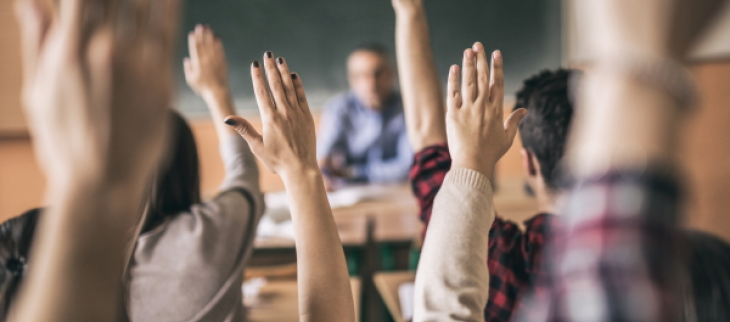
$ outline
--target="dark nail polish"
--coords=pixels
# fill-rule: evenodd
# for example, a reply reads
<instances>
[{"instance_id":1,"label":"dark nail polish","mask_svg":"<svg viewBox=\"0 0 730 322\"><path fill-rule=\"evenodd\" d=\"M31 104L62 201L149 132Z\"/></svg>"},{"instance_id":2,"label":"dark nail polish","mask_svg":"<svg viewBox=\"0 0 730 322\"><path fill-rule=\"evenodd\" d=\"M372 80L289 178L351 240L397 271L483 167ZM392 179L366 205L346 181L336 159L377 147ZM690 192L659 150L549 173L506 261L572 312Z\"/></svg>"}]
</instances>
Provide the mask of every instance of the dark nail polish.
<instances>
[{"instance_id":1,"label":"dark nail polish","mask_svg":"<svg viewBox=\"0 0 730 322\"><path fill-rule=\"evenodd\" d=\"M278 64L283 64L284 61L283 58L280 57L278 58L277 59Z\"/></svg>"},{"instance_id":2,"label":"dark nail polish","mask_svg":"<svg viewBox=\"0 0 730 322\"><path fill-rule=\"evenodd\" d=\"M230 126L234 126L236 123L236 121L232 119L227 119L223 122L226 122L224 123Z\"/></svg>"},{"instance_id":3,"label":"dark nail polish","mask_svg":"<svg viewBox=\"0 0 730 322\"><path fill-rule=\"evenodd\" d=\"M259 68L259 63L256 59L254 62L253 60L253 67L255 68Z\"/></svg>"},{"instance_id":4,"label":"dark nail polish","mask_svg":"<svg viewBox=\"0 0 730 322\"><path fill-rule=\"evenodd\" d=\"M296 73L292 73L291 76L292 79L295 80L298 78L298 77Z\"/></svg>"},{"instance_id":5,"label":"dark nail polish","mask_svg":"<svg viewBox=\"0 0 730 322\"><path fill-rule=\"evenodd\" d=\"M267 51L265 54L266 58L271 58L273 57L273 53L271 51Z\"/></svg>"}]
</instances>

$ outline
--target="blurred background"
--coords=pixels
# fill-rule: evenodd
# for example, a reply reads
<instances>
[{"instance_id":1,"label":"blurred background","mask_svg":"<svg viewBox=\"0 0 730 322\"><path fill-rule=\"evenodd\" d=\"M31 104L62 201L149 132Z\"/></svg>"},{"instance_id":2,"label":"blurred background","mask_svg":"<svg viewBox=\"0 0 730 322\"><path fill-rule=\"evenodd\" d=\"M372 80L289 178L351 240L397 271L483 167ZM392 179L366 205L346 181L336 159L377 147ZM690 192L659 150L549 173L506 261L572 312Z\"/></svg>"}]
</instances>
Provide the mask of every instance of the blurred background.
<instances>
[{"instance_id":1,"label":"blurred background","mask_svg":"<svg viewBox=\"0 0 730 322\"><path fill-rule=\"evenodd\" d=\"M252 61L261 58L267 49L287 59L290 66L303 77L310 103L315 110L337 93L347 89L345 58L359 45L373 43L382 44L394 54L394 36L395 18L390 0L365 1L319 0L300 1L270 0L236 1L222 0L193 0L187 1L182 30L191 31L197 23L209 24L223 41L230 67L230 83L239 111L245 114L257 110L253 97L249 68ZM435 57L440 75L444 84L449 66L461 61L462 51L478 40L483 42L488 49L501 49L505 56L507 93L513 93L525 78L540 69L561 65L561 0L461 0L456 1L425 1L429 17ZM186 86L182 74L182 64L178 64L179 106L188 116L207 114L205 106ZM179 60L188 55L185 33L180 40Z\"/></svg>"},{"instance_id":2,"label":"blurred background","mask_svg":"<svg viewBox=\"0 0 730 322\"><path fill-rule=\"evenodd\" d=\"M203 101L192 93L185 83L182 71L182 59L187 56L187 33L198 23L209 24L224 43L229 64L230 84L239 114L248 118L257 127L261 126L252 93L249 64L268 50L287 59L290 66L302 76L316 122L325 101L348 88L345 62L349 53L359 45L378 42L394 53L394 15L390 0L189 0L183 16L176 68L178 89L174 104L191 121L200 154L203 196L208 198L215 193L223 175L216 134ZM425 0L437 67L443 84L449 65L461 62L462 50L481 40L488 50L500 49L505 57L506 96L505 111L511 111L514 101L512 97L525 78L547 68L570 67L590 70L589 53L583 50L582 26L587 24L574 14L574 5L582 0ZM712 30L692 54L690 68L698 83L701 95L700 105L688 119L690 124L681 158L690 192L687 204L687 225L716 234L730 242L730 218L726 214L730 201L725 192L730 190L730 149L721 148L727 145L727 126L730 122L730 9L728 6ZM407 187L387 201L334 210L345 249L357 297L362 295L362 318L366 321L388 320L396 315L384 313L383 302L392 310L395 303L384 291L375 296L374 286L385 289L412 278L412 271L378 276L374 272L412 269L411 249L417 248L421 227L415 212L415 203ZM36 161L20 103L21 67L18 32L10 0L0 0L0 222L42 204L45 181ZM497 165L495 207L501 216L518 221L535 214L536 202L524 193L524 177L519 152L519 137L511 149ZM250 269L252 276L291 275L292 240L257 243L255 257L261 270ZM270 292L280 292L275 308L296 309L296 284L289 281L267 286ZM275 192L284 189L279 178L262 168L261 184L264 191ZM285 321L274 309L270 321ZM260 321L269 321L259 312Z\"/></svg>"}]
</instances>

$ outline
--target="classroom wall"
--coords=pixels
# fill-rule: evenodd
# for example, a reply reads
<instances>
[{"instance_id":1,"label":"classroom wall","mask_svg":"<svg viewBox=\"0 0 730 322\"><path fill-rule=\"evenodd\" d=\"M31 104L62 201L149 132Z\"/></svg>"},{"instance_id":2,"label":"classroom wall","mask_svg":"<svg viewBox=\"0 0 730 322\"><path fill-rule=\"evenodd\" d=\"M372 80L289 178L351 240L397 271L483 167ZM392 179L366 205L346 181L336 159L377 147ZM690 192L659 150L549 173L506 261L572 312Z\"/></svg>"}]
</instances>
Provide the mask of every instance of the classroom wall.
<instances>
[{"instance_id":1,"label":"classroom wall","mask_svg":"<svg viewBox=\"0 0 730 322\"><path fill-rule=\"evenodd\" d=\"M19 214L28 209L41 205L45 183L42 173L34 157L30 137L16 137L8 139L0 139L0 221ZM191 120L190 123L196 138L199 152L201 166L202 192L205 198L215 194L224 174L222 162L219 155L217 138L213 122L207 120ZM517 141L498 166L497 173L498 178L513 178L522 176L518 147L522 145ZM283 185L278 176L268 171L263 165L259 163L261 171L261 183L263 191L278 191L283 190ZM261 130L261 123L259 119L254 117L247 117L255 127ZM507 109L504 114L509 115Z\"/></svg>"},{"instance_id":2,"label":"classroom wall","mask_svg":"<svg viewBox=\"0 0 730 322\"><path fill-rule=\"evenodd\" d=\"M730 216L725 215L730 206L730 199L726 195L730 188L730 151L728 147L726 129L730 122L730 92L726 89L730 81L730 61L699 64L692 68L701 89L702 102L700 107L691 114L682 157L687 175L687 181L690 193L687 200L689 226L713 232L730 241ZM45 182L34 158L30 139L26 137L0 138L0 220L16 215L27 209L40 205ZM222 165L217 150L217 143L213 126L209 120L193 120L191 123L195 133L201 155L203 193L209 196L214 193L223 175ZM517 141L498 166L497 177L501 180L520 178L522 173L518 148L522 145ZM279 178L262 168L262 186L265 191L280 191L283 187ZM251 119L260 128L259 120Z\"/></svg>"}]
</instances>

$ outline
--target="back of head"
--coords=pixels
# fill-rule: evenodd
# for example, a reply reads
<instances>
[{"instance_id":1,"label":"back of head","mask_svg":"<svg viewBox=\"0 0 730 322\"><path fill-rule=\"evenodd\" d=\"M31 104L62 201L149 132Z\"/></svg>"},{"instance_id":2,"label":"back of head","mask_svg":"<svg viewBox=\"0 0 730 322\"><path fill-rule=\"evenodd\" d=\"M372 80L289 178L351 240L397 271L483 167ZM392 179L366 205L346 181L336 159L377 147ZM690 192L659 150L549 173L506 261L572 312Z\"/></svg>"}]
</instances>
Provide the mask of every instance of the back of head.
<instances>
[{"instance_id":1,"label":"back of head","mask_svg":"<svg viewBox=\"0 0 730 322\"><path fill-rule=\"evenodd\" d=\"M689 258L687 260L691 282L691 292L685 292L685 306L690 308L686 314L686 321L706 322L713 321L730 321L730 245L717 237L703 232L693 231L688 233ZM689 303L694 305L687 305Z\"/></svg>"},{"instance_id":2,"label":"back of head","mask_svg":"<svg viewBox=\"0 0 730 322\"><path fill-rule=\"evenodd\" d=\"M0 315L0 321L5 321L8 311L25 275L28 263L28 255L32 244L33 238L38 220L41 213L41 209L33 209L15 218L8 220L0 225L0 271L0 297L2 305Z\"/></svg>"},{"instance_id":3,"label":"back of head","mask_svg":"<svg viewBox=\"0 0 730 322\"><path fill-rule=\"evenodd\" d=\"M524 81L523 87L516 93L516 103L514 109L524 108L529 111L519 124L519 131L523 146L534 154L540 165L542 175L548 188L555 189L557 185L559 164L565 152L567 138L573 114L573 104L569 95L570 89L570 77L578 72L574 70L559 69L554 71L546 70Z\"/></svg>"},{"instance_id":4,"label":"back of head","mask_svg":"<svg viewBox=\"0 0 730 322\"><path fill-rule=\"evenodd\" d=\"M170 217L190 209L192 205L200 202L200 181L198 153L194 136L190 127L186 121L179 113L171 111L171 125L172 137L170 141L172 145L168 154L165 166L161 167L152 184L148 205L148 213L147 220L143 227L142 232L150 231Z\"/></svg>"}]
</instances>

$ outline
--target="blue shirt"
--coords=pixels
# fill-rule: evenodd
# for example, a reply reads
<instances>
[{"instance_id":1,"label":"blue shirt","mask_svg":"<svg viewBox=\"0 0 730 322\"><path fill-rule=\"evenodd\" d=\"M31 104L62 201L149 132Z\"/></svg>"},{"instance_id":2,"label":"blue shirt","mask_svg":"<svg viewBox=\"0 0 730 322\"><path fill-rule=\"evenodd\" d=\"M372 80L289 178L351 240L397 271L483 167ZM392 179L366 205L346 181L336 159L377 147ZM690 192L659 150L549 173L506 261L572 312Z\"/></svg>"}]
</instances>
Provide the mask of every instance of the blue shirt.
<instances>
[{"instance_id":1,"label":"blue shirt","mask_svg":"<svg viewBox=\"0 0 730 322\"><path fill-rule=\"evenodd\" d=\"M321 119L317 150L317 155L319 159L333 156L344 161L345 165L353 170L354 177L349 181L376 183L394 183L406 181L413 159L413 152L407 137L405 119L401 98L399 94L395 94L386 102L381 110L373 110L363 105L351 91L336 96L327 103Z\"/></svg>"}]
</instances>

